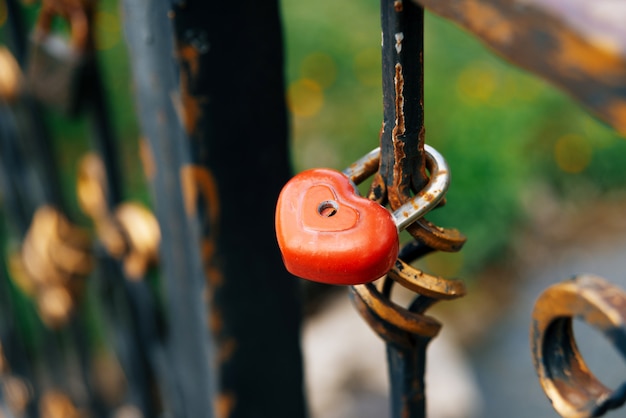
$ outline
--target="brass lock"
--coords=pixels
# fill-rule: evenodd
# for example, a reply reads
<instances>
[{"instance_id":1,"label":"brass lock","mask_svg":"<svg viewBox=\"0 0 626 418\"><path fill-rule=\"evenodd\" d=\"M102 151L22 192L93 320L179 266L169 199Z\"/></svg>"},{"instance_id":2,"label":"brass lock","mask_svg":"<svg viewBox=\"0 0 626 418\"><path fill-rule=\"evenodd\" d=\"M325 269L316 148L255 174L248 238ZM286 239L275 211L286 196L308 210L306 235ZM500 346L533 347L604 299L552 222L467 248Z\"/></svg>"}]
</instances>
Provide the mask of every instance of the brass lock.
<instances>
[{"instance_id":1,"label":"brass lock","mask_svg":"<svg viewBox=\"0 0 626 418\"><path fill-rule=\"evenodd\" d=\"M79 110L85 89L87 68L91 51L91 24L86 2L79 0L44 0L40 14L31 38L31 46L26 76L31 95L42 103L67 115L75 115ZM69 22L71 34L69 38L51 32L52 21L57 16L64 18Z\"/></svg>"}]
</instances>

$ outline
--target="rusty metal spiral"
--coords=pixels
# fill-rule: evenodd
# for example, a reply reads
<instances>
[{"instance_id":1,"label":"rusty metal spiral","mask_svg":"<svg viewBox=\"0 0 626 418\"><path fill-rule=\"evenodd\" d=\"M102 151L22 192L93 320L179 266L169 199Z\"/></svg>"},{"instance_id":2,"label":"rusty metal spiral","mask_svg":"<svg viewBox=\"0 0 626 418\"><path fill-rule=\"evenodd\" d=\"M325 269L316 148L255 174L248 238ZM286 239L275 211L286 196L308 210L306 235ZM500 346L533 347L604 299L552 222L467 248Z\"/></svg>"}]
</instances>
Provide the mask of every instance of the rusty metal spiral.
<instances>
[{"instance_id":1,"label":"rusty metal spiral","mask_svg":"<svg viewBox=\"0 0 626 418\"><path fill-rule=\"evenodd\" d=\"M626 402L626 382L615 389L608 388L591 372L577 346L572 324L574 319L579 319L600 331L624 358L626 358L626 292L599 277L591 275L582 275L554 285L545 290L536 301L532 316L532 323L530 332L531 348L534 365L544 392L550 400L554 409L563 417L574 418L588 418L601 416L610 410L620 407Z\"/></svg>"},{"instance_id":2,"label":"rusty metal spiral","mask_svg":"<svg viewBox=\"0 0 626 418\"><path fill-rule=\"evenodd\" d=\"M424 374L426 349L429 341L438 334L442 324L423 313L438 300L450 300L463 296L466 292L463 282L432 275L413 267L410 263L418 258L435 251L455 252L461 249L466 239L458 230L439 227L424 219L427 212L444 204L445 189L438 200L424 209L406 228L414 240L403 247L392 269L381 281L378 287L374 284L352 286L352 298L358 310L375 332L386 341L391 385L391 416L395 418L421 418L425 416ZM423 9L414 3L400 0L381 0L382 51L383 124L380 136L381 152L380 161L364 160L359 163L366 169L368 175L374 175L368 197L382 205L388 205L392 211L396 211L428 189L428 185L440 175L449 176L449 172L442 173L436 170L425 144L423 77ZM406 308L392 302L391 295L395 283L415 293L414 301Z\"/></svg>"}]
</instances>

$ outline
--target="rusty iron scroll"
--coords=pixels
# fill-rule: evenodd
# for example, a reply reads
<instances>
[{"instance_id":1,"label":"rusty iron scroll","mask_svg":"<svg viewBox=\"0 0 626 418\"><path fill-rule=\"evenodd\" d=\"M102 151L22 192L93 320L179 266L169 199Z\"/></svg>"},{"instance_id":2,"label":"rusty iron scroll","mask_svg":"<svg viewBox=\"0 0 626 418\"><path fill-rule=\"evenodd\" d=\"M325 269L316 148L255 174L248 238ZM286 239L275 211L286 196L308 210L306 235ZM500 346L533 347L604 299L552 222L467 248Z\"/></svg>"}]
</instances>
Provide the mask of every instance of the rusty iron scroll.
<instances>
[{"instance_id":1,"label":"rusty iron scroll","mask_svg":"<svg viewBox=\"0 0 626 418\"><path fill-rule=\"evenodd\" d=\"M530 333L531 347L535 368L544 391L550 400L554 408L561 416L582 418L602 416L608 411L622 406L626 400L626 382L614 390L607 387L589 370L577 346L572 325L574 319L579 319L600 331L622 356L626 359L626 293L621 289L596 276L583 275L570 280L559 283L545 290L538 299L535 305Z\"/></svg>"},{"instance_id":2,"label":"rusty iron scroll","mask_svg":"<svg viewBox=\"0 0 626 418\"><path fill-rule=\"evenodd\" d=\"M626 28L624 24L626 13L626 3L607 0L588 1L584 0L413 0L428 10L452 21L473 34L497 53L515 65L536 74L562 89L622 135L626 135Z\"/></svg>"}]
</instances>

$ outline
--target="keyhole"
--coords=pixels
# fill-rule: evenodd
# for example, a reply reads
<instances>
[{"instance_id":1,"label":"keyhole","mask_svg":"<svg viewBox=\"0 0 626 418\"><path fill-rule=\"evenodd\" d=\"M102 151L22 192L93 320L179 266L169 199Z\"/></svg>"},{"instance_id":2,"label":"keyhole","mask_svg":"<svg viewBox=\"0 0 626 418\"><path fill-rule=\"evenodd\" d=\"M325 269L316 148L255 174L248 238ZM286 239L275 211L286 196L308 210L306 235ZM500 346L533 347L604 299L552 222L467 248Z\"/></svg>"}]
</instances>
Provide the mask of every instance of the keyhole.
<instances>
[{"instance_id":1,"label":"keyhole","mask_svg":"<svg viewBox=\"0 0 626 418\"><path fill-rule=\"evenodd\" d=\"M334 216L337 212L338 210L338 206L337 202L330 200L322 202L321 202L318 207L318 212L321 216L326 217L330 217Z\"/></svg>"}]
</instances>

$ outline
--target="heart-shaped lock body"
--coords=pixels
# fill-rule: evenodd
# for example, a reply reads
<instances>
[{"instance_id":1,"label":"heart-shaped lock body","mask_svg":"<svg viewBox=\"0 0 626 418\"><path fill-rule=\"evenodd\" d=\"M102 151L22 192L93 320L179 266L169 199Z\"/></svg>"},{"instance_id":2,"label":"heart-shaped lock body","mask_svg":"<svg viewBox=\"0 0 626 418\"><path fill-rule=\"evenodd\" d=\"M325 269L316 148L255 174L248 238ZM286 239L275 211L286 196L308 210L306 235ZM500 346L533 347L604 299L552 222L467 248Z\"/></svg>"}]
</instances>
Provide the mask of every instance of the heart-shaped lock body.
<instances>
[{"instance_id":1,"label":"heart-shaped lock body","mask_svg":"<svg viewBox=\"0 0 626 418\"><path fill-rule=\"evenodd\" d=\"M278 199L275 222L277 239L287 270L298 277L318 282L345 285L363 284L380 278L390 270L397 258L399 245L397 228L390 212L377 203L359 196L347 176L337 171L326 169L311 169L303 172L292 178L284 187Z\"/></svg>"}]
</instances>

